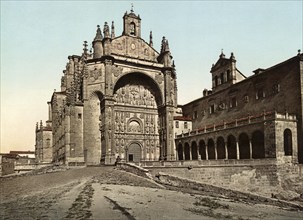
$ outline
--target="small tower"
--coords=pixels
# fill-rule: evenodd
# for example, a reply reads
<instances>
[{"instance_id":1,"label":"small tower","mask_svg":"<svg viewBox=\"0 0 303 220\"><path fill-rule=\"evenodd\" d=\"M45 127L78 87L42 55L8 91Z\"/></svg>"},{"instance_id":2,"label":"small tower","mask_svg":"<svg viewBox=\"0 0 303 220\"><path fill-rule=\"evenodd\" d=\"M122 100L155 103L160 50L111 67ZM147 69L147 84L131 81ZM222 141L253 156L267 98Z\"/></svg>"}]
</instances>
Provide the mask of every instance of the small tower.
<instances>
[{"instance_id":1,"label":"small tower","mask_svg":"<svg viewBox=\"0 0 303 220\"><path fill-rule=\"evenodd\" d=\"M230 58L226 58L225 55L222 50L218 60L212 67L210 73L211 71L212 76L213 86L212 85L213 92L217 92L218 91L226 88L246 78L236 67L236 60L234 55L232 52Z\"/></svg>"},{"instance_id":2,"label":"small tower","mask_svg":"<svg viewBox=\"0 0 303 220\"><path fill-rule=\"evenodd\" d=\"M123 17L124 23L123 35L126 35L141 38L141 19L139 15L137 16L134 12L133 7L132 5L131 11L129 14L127 11Z\"/></svg>"},{"instance_id":3,"label":"small tower","mask_svg":"<svg viewBox=\"0 0 303 220\"><path fill-rule=\"evenodd\" d=\"M93 56L94 60L96 58L100 58L103 54L103 50L102 41L103 39L100 27L101 26L97 25L97 30L96 35L93 42L92 41L93 47Z\"/></svg>"}]
</instances>

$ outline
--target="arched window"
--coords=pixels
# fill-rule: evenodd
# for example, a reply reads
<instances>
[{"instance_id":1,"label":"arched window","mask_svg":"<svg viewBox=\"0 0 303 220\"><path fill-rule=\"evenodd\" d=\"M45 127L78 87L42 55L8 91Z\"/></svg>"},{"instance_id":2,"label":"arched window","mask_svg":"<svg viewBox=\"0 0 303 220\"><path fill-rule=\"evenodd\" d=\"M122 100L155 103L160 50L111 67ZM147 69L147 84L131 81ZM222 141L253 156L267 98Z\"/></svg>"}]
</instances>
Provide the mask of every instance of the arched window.
<instances>
[{"instance_id":1,"label":"arched window","mask_svg":"<svg viewBox=\"0 0 303 220\"><path fill-rule=\"evenodd\" d=\"M225 148L225 142L223 137L219 137L217 140L217 159L225 159L226 155Z\"/></svg>"},{"instance_id":2,"label":"arched window","mask_svg":"<svg viewBox=\"0 0 303 220\"><path fill-rule=\"evenodd\" d=\"M241 135L240 133L239 140L239 147L240 159L249 159L250 157L250 152L249 139L247 134L246 133L242 133Z\"/></svg>"},{"instance_id":3,"label":"arched window","mask_svg":"<svg viewBox=\"0 0 303 220\"><path fill-rule=\"evenodd\" d=\"M202 161L204 159L205 161L206 157L206 154L205 143L202 139L199 143L199 153L201 156Z\"/></svg>"},{"instance_id":4,"label":"arched window","mask_svg":"<svg viewBox=\"0 0 303 220\"><path fill-rule=\"evenodd\" d=\"M215 86L219 85L218 84L218 76L215 76Z\"/></svg>"},{"instance_id":5,"label":"arched window","mask_svg":"<svg viewBox=\"0 0 303 220\"><path fill-rule=\"evenodd\" d=\"M184 160L183 155L183 148L182 144L179 144L178 147L178 159L180 160Z\"/></svg>"},{"instance_id":6,"label":"arched window","mask_svg":"<svg viewBox=\"0 0 303 220\"><path fill-rule=\"evenodd\" d=\"M228 159L237 159L237 152L236 143L236 139L233 135L229 135L227 139L227 145L228 155Z\"/></svg>"},{"instance_id":7,"label":"arched window","mask_svg":"<svg viewBox=\"0 0 303 220\"><path fill-rule=\"evenodd\" d=\"M198 151L196 142L192 142L191 148L192 146L192 153L191 151L192 155L192 160L197 160L198 158Z\"/></svg>"},{"instance_id":8,"label":"arched window","mask_svg":"<svg viewBox=\"0 0 303 220\"><path fill-rule=\"evenodd\" d=\"M208 142L208 157L209 161L211 159L216 159L215 156L215 150L214 141L211 139L209 139Z\"/></svg>"},{"instance_id":9,"label":"arched window","mask_svg":"<svg viewBox=\"0 0 303 220\"><path fill-rule=\"evenodd\" d=\"M259 158L265 158L265 154L264 139L264 135L262 131L255 131L252 136L252 158L256 159Z\"/></svg>"},{"instance_id":10,"label":"arched window","mask_svg":"<svg viewBox=\"0 0 303 220\"><path fill-rule=\"evenodd\" d=\"M292 134L290 129L285 129L284 132L284 150L285 156L291 156L292 154Z\"/></svg>"},{"instance_id":11,"label":"arched window","mask_svg":"<svg viewBox=\"0 0 303 220\"><path fill-rule=\"evenodd\" d=\"M136 27L134 22L130 23L130 35L131 35L135 36L136 34Z\"/></svg>"},{"instance_id":12,"label":"arched window","mask_svg":"<svg viewBox=\"0 0 303 220\"><path fill-rule=\"evenodd\" d=\"M185 143L184 152L185 156L184 160L190 160L190 147L188 143Z\"/></svg>"}]
</instances>

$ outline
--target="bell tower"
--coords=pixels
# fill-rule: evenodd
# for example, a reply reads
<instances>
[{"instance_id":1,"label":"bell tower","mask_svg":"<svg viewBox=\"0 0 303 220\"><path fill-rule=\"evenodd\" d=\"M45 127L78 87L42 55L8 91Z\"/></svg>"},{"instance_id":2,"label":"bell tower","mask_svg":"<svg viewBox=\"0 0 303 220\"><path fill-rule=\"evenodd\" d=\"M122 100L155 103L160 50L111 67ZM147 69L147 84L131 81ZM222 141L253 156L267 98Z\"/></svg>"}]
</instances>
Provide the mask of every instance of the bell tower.
<instances>
[{"instance_id":1,"label":"bell tower","mask_svg":"<svg viewBox=\"0 0 303 220\"><path fill-rule=\"evenodd\" d=\"M123 17L124 23L123 35L124 35L141 38L141 19L139 15L138 16L134 13L133 6L133 4L130 13L126 12Z\"/></svg>"}]
</instances>

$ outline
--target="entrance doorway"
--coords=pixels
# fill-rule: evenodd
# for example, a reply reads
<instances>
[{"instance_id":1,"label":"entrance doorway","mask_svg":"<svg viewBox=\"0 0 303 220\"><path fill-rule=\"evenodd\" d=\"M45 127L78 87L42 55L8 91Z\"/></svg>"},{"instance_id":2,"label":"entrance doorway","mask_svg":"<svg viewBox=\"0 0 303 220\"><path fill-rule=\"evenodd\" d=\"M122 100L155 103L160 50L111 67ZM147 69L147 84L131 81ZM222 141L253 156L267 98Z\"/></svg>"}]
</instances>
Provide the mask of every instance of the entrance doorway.
<instances>
[{"instance_id":1,"label":"entrance doorway","mask_svg":"<svg viewBox=\"0 0 303 220\"><path fill-rule=\"evenodd\" d=\"M137 143L133 143L129 145L127 155L128 162L140 162L141 158L141 146Z\"/></svg>"}]
</instances>

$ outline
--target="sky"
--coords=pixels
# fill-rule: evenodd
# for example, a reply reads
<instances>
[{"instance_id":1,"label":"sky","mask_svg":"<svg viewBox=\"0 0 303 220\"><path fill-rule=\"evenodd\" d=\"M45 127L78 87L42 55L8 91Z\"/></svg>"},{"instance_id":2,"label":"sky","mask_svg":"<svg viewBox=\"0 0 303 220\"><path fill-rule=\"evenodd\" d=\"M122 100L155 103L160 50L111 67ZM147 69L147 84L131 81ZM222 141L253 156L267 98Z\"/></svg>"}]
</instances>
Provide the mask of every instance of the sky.
<instances>
[{"instance_id":1,"label":"sky","mask_svg":"<svg viewBox=\"0 0 303 220\"><path fill-rule=\"evenodd\" d=\"M105 21L109 22L114 21L116 36L121 35L123 26L122 19L125 12L130 10L133 2L135 14L140 14L141 20L141 37L149 42L149 32L153 31L154 48L159 51L163 35L168 39L171 52L176 66L178 90L178 104L185 104L202 96L203 88L212 89L210 68L218 59L222 49L227 58L233 52L237 61L237 68L246 76L252 75L252 71L258 68L267 68L292 57L297 54L299 48L302 52L303 36L303 1L169 1L5 1L1 0L1 70L1 141L0 152L5 153L11 150L34 150L35 140L35 123L41 120L45 122L48 118L48 112L47 101L50 101L54 89L60 91L60 80L67 62L67 56L75 54L82 54L83 43L85 39L91 44L96 32L96 25L103 25Z\"/></svg>"}]
</instances>

